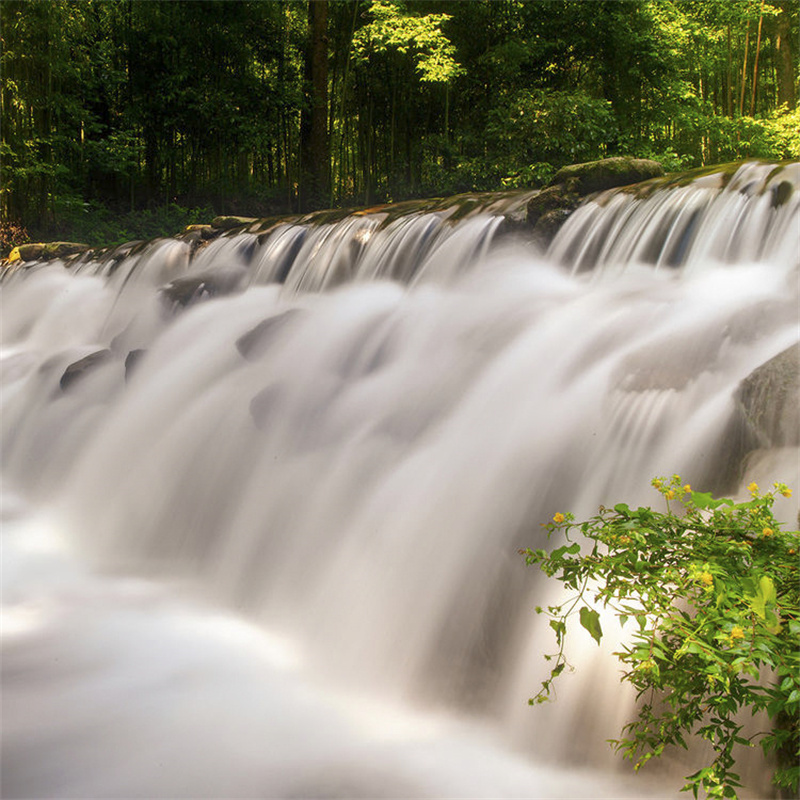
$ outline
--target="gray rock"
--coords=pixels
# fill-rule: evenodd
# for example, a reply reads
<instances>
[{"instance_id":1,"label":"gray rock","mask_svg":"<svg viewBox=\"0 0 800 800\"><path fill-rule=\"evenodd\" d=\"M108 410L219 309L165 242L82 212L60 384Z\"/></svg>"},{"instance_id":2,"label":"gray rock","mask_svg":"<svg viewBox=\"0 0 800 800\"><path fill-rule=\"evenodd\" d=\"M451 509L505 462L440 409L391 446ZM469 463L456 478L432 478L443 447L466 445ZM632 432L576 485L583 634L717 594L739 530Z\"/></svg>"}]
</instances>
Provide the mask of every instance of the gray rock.
<instances>
[{"instance_id":1,"label":"gray rock","mask_svg":"<svg viewBox=\"0 0 800 800\"><path fill-rule=\"evenodd\" d=\"M788 348L756 369L741 383L737 397L742 413L761 445L771 447L800 446L800 342Z\"/></svg>"},{"instance_id":2,"label":"gray rock","mask_svg":"<svg viewBox=\"0 0 800 800\"><path fill-rule=\"evenodd\" d=\"M88 355L69 365L65 370L60 379L60 386L62 390L66 390L95 369L112 358L112 352L108 349L104 349Z\"/></svg>"},{"instance_id":3,"label":"gray rock","mask_svg":"<svg viewBox=\"0 0 800 800\"><path fill-rule=\"evenodd\" d=\"M237 339L236 346L241 355L247 359L256 359L265 351L271 338L292 319L301 313L299 309L289 309L289 310L268 318L263 321Z\"/></svg>"}]
</instances>

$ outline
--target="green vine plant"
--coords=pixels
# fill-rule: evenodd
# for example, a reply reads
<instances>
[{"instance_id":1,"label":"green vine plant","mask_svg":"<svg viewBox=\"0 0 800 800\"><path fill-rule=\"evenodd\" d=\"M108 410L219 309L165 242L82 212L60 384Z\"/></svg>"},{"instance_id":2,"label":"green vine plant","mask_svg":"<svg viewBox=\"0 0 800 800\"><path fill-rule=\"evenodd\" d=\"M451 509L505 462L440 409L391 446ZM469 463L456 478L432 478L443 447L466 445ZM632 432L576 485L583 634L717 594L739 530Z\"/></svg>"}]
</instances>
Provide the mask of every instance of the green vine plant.
<instances>
[{"instance_id":1,"label":"green vine plant","mask_svg":"<svg viewBox=\"0 0 800 800\"><path fill-rule=\"evenodd\" d=\"M558 651L544 656L553 667L530 705L550 700L554 680L570 665L564 652L567 633L575 618L599 645L602 639L600 610L616 617L626 636L615 655L623 665L622 680L636 688L638 716L610 743L639 769L670 746L688 748L688 741L696 736L712 745L707 764L687 777L682 790L709 797L735 798L742 785L735 760L741 748L760 744L773 766L773 784L796 797L800 775L800 590L798 578L799 532L783 530L771 511L776 495L791 496L791 490L781 482L763 494L754 482L749 487L751 498L743 503L693 490L676 475L651 482L666 502L665 512L620 503L581 523L568 513L558 513L545 526L549 537L565 541L550 552L543 549L520 550L528 565L535 565L569 589L569 599L536 612L548 616ZM768 729L744 736L744 711L769 720Z\"/></svg>"}]
</instances>

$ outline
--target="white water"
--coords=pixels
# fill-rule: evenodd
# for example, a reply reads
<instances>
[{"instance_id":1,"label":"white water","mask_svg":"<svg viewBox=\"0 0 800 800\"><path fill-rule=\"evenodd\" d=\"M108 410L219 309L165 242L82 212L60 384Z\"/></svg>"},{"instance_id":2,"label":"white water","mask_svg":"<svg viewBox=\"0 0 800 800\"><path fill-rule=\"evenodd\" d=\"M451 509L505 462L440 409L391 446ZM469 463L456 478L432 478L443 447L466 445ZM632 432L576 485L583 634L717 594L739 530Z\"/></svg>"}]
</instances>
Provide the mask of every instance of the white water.
<instances>
[{"instance_id":1,"label":"white water","mask_svg":"<svg viewBox=\"0 0 800 800\"><path fill-rule=\"evenodd\" d=\"M547 672L540 654L553 644L533 610L548 590L516 553L541 541L539 524L560 509L591 515L601 502L654 502L650 477L678 472L695 486L713 488L733 469L731 439L737 384L754 369L799 340L797 249L772 240L797 228L797 205L759 206L771 243L731 264L731 247L694 256L685 270L654 269L618 255L591 275L575 275L560 265L567 229L546 258L521 245L491 241L499 219L481 214L451 227L435 215L403 218L386 227L366 216L306 233L287 225L262 242L250 235L217 240L190 260L187 244L167 241L121 263L36 266L9 276L2 286L2 458L7 506L3 528L3 797L147 798L344 797L673 797L692 764L685 756L660 784L622 773L604 740L617 734L631 708L612 659L586 640L573 655L579 674L563 679L556 704L532 709L526 702ZM743 480L799 482L797 448L766 452ZM186 309L169 306L159 287L192 274L225 284L230 294L209 298L200 288ZM732 222L703 194L712 215L692 232L695 252ZM105 347L111 356L63 389L59 384L67 366ZM588 206L569 221L595 230L609 218ZM787 500L778 512L790 520L797 509Z\"/></svg>"}]
</instances>

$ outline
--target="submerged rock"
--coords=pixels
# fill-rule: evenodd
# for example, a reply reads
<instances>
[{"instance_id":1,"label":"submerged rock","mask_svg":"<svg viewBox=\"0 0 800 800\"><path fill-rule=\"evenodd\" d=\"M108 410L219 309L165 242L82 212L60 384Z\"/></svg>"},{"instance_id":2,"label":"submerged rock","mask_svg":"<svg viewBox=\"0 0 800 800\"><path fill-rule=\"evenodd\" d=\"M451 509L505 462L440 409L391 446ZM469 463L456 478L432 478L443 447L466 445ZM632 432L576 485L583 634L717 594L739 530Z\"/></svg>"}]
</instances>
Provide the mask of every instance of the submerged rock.
<instances>
[{"instance_id":1,"label":"submerged rock","mask_svg":"<svg viewBox=\"0 0 800 800\"><path fill-rule=\"evenodd\" d=\"M267 318L237 339L236 346L241 355L247 359L257 358L266 348L269 341L275 333L286 325L292 319L301 313L299 309L290 309L275 316Z\"/></svg>"},{"instance_id":2,"label":"submerged rock","mask_svg":"<svg viewBox=\"0 0 800 800\"><path fill-rule=\"evenodd\" d=\"M264 430L267 426L268 419L275 409L280 400L280 389L276 386L270 386L257 393L252 399L249 406L250 414L255 426L259 430Z\"/></svg>"},{"instance_id":3,"label":"submerged rock","mask_svg":"<svg viewBox=\"0 0 800 800\"><path fill-rule=\"evenodd\" d=\"M80 380L99 366L103 364L113 357L111 350L105 349L90 354L69 365L65 370L60 379L60 386L62 390L66 390Z\"/></svg>"},{"instance_id":4,"label":"submerged rock","mask_svg":"<svg viewBox=\"0 0 800 800\"><path fill-rule=\"evenodd\" d=\"M144 349L140 348L131 350L127 355L124 362L125 370L125 380L128 381L132 373L136 368L142 357L147 351Z\"/></svg>"},{"instance_id":5,"label":"submerged rock","mask_svg":"<svg viewBox=\"0 0 800 800\"><path fill-rule=\"evenodd\" d=\"M160 289L162 296L175 305L184 307L195 301L204 298L222 296L232 293L241 289L246 274L243 269L235 268L226 268L178 278Z\"/></svg>"}]
</instances>

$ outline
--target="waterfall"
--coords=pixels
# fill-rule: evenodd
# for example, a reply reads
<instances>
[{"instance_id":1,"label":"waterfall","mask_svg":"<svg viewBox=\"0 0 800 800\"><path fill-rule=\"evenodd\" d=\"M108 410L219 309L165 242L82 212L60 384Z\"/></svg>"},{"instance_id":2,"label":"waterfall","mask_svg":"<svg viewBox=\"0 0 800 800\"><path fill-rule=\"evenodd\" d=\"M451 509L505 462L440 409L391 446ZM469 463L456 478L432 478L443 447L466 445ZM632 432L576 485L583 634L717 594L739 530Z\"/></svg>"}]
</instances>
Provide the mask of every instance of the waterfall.
<instances>
[{"instance_id":1,"label":"waterfall","mask_svg":"<svg viewBox=\"0 0 800 800\"><path fill-rule=\"evenodd\" d=\"M578 674L564 678L556 703L531 709L526 703L547 673L542 656L553 644L533 609L553 591L516 553L542 542L541 524L559 510L590 516L602 502L655 503L650 478L677 472L698 488L732 492L751 481L800 483L797 441L768 441L742 419L738 388L757 368L798 343L799 166L747 164L726 182L715 174L686 185L665 184L645 197L620 190L576 210L545 254L506 224L502 204L459 216L447 207L393 217L380 210L315 224L294 220L219 238L200 248L180 237L75 259L8 268L0 285L2 307L3 689L3 797L81 798L673 797L692 764L679 763L670 779L623 772L606 744L632 712L612 657L585 638L571 655ZM776 512L791 523L797 508L781 499Z\"/></svg>"}]
</instances>

